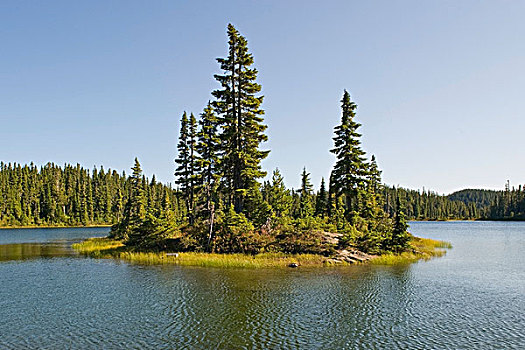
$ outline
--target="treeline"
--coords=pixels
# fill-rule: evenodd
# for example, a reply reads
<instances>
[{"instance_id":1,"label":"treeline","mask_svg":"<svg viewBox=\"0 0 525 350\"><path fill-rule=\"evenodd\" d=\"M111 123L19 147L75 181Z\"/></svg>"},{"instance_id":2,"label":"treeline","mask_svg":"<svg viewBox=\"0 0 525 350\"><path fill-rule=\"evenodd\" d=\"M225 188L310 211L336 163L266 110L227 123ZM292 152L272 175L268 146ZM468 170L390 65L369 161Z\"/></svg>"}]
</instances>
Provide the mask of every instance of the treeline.
<instances>
[{"instance_id":1,"label":"treeline","mask_svg":"<svg viewBox=\"0 0 525 350\"><path fill-rule=\"evenodd\" d=\"M463 199L454 199L460 197L453 194L448 196L425 190L419 191L397 187L384 187L383 194L385 198L384 209L389 215L393 215L395 211L395 200L399 197L405 204L405 213L408 219L413 220L469 220L483 218L487 210L487 205L479 205L478 198L473 200L464 192L460 198Z\"/></svg>"},{"instance_id":2,"label":"treeline","mask_svg":"<svg viewBox=\"0 0 525 350\"><path fill-rule=\"evenodd\" d=\"M384 205L384 211L391 216L395 211L395 201L398 196L405 205L405 212L407 219L416 220L525 220L525 187L521 186L511 188L509 183L507 182L503 191L479 189L467 189L455 192L449 195L441 195L431 191L421 191L392 187L383 187Z\"/></svg>"},{"instance_id":3,"label":"treeline","mask_svg":"<svg viewBox=\"0 0 525 350\"><path fill-rule=\"evenodd\" d=\"M124 173L120 174L110 169L106 171L103 167L95 168L91 171L80 166L66 164L62 167L51 163L38 167L33 164L27 165L15 164L6 164L2 162L0 166L0 226L25 226L29 225L46 226L113 224L121 220L124 214L125 204L129 201L131 185L130 179ZM159 208L167 197L171 203L171 209L181 217L185 217L185 207L180 205L176 194L171 188L156 181L154 175L151 181L142 176L140 180L145 192L146 204L153 208Z\"/></svg>"},{"instance_id":4,"label":"treeline","mask_svg":"<svg viewBox=\"0 0 525 350\"><path fill-rule=\"evenodd\" d=\"M341 120L334 130L334 147L331 151L337 159L327 182L323 181L318 192L314 191L307 169L303 170L300 190L293 191L285 187L282 176L277 168L273 173L272 180L260 183L267 173L261 169L261 161L267 157L269 150L261 149L261 144L267 139L260 85L256 81L258 71L252 67L254 60L248 50L247 41L230 23L228 27L228 52L226 57L217 59L223 74L213 75L221 87L211 93L212 98L199 115L184 112L181 120L176 162L176 180L187 215L180 226L173 221L171 210L152 210L146 203L144 190L140 181L141 169L137 159L133 169L131 193L125 217L112 229L111 236L136 249L165 249L203 251L225 253L240 252L253 254L268 251L276 252L331 254L335 248L355 247L369 252L400 251L407 249L410 236L406 230L406 225L400 201L396 200L395 212L390 216L384 211L380 171L373 156L369 160L360 145L359 123L355 120L357 107L345 89L341 102ZM325 237L326 231L340 233L342 237L337 244Z\"/></svg>"},{"instance_id":5,"label":"treeline","mask_svg":"<svg viewBox=\"0 0 525 350\"><path fill-rule=\"evenodd\" d=\"M525 220L525 186L518 185L518 188L510 187L508 180L503 191L498 192L492 204L488 209L486 217L493 220Z\"/></svg>"}]
</instances>

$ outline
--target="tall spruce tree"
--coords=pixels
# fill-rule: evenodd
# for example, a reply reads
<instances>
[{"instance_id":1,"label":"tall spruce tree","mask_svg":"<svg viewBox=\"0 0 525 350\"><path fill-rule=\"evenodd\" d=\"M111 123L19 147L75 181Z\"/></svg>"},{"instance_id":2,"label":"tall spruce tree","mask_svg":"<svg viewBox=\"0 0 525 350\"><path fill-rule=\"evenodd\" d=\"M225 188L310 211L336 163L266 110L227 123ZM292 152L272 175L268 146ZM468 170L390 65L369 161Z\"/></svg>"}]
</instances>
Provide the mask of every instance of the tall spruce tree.
<instances>
[{"instance_id":1,"label":"tall spruce tree","mask_svg":"<svg viewBox=\"0 0 525 350\"><path fill-rule=\"evenodd\" d=\"M190 225L194 223L196 213L196 203L197 191L200 187L200 182L201 178L199 172L199 164L197 150L197 121L193 113L191 113L189 123L189 130L188 145L190 154L189 161L189 208L188 212Z\"/></svg>"},{"instance_id":2,"label":"tall spruce tree","mask_svg":"<svg viewBox=\"0 0 525 350\"><path fill-rule=\"evenodd\" d=\"M211 92L216 99L212 104L220 118L220 123L222 127L221 140L221 146L222 156L221 165L223 180L223 187L228 205L233 204L236 213L243 212L244 201L249 189L258 186L257 179L267 175L261 168L260 161L267 157L269 151L263 151L259 149L260 143L266 141L267 137L264 132L267 127L263 123L263 116L264 112L260 107L264 97L255 95L261 91L261 86L256 81L258 71L250 66L254 63L252 54L248 52L247 41L235 28L231 23L227 29L229 49L227 58L216 58L224 74L215 74L215 78L221 85L222 89Z\"/></svg>"},{"instance_id":3,"label":"tall spruce tree","mask_svg":"<svg viewBox=\"0 0 525 350\"><path fill-rule=\"evenodd\" d=\"M208 229L207 250L211 250L211 242L213 238L213 232L214 226L216 205L217 199L215 195L219 176L218 171L220 140L218 136L218 120L214 112L210 102L208 104L201 115L200 122L200 130L198 133L198 140L196 148L199 155L197 167L199 171L198 181L202 190L205 211L208 218Z\"/></svg>"},{"instance_id":4,"label":"tall spruce tree","mask_svg":"<svg viewBox=\"0 0 525 350\"><path fill-rule=\"evenodd\" d=\"M317 216L324 217L327 213L328 203L329 197L328 199L328 194L326 190L326 186L324 178L322 178L319 191L318 192L316 197L315 208L315 215Z\"/></svg>"},{"instance_id":5,"label":"tall spruce tree","mask_svg":"<svg viewBox=\"0 0 525 350\"><path fill-rule=\"evenodd\" d=\"M193 223L194 213L194 209L195 191L197 175L196 171L197 165L196 159L197 155L195 150L196 144L196 120L192 113L189 120L186 112L184 112L181 119L181 126L179 136L179 142L177 146L178 155L175 161L178 166L177 167L175 173L176 177L176 183L180 185L180 189L183 195L186 206L186 210L190 224Z\"/></svg>"},{"instance_id":6,"label":"tall spruce tree","mask_svg":"<svg viewBox=\"0 0 525 350\"><path fill-rule=\"evenodd\" d=\"M371 189L376 193L379 193L381 189L381 172L378 167L375 155L372 155L368 171L368 184Z\"/></svg>"},{"instance_id":7,"label":"tall spruce tree","mask_svg":"<svg viewBox=\"0 0 525 350\"><path fill-rule=\"evenodd\" d=\"M141 239L140 238L137 229L142 223L146 215L146 197L143 185L142 170L139 162L136 157L134 165L132 169L132 174L130 178L130 182L128 199L125 206L123 219L119 223L112 227L112 231L109 235L115 238L124 240L128 244L133 244Z\"/></svg>"},{"instance_id":8,"label":"tall spruce tree","mask_svg":"<svg viewBox=\"0 0 525 350\"><path fill-rule=\"evenodd\" d=\"M378 167L375 156L372 155L366 177L367 178L366 185L366 189L359 189L359 196L361 203L361 209L360 214L362 217L374 220L384 216L384 212L382 208L383 204L383 197L381 181L381 172ZM369 223L373 225L373 222Z\"/></svg>"},{"instance_id":9,"label":"tall spruce tree","mask_svg":"<svg viewBox=\"0 0 525 350\"><path fill-rule=\"evenodd\" d=\"M365 159L365 153L360 146L360 139L361 135L357 131L361 124L357 123L354 119L356 114L357 105L351 101L349 92L345 90L341 101L342 113L341 124L335 127L334 148L330 151L336 155L336 162L332 171L330 182L331 189L338 197L344 194L345 200L345 214L347 218L359 211L360 204L358 198L358 190L366 188L367 174L368 166Z\"/></svg>"},{"instance_id":10,"label":"tall spruce tree","mask_svg":"<svg viewBox=\"0 0 525 350\"><path fill-rule=\"evenodd\" d=\"M408 246L410 240L410 236L407 231L408 225L405 218L404 209L401 202L399 195L396 199L396 212L394 220L394 224L390 249L391 250L399 252L405 250Z\"/></svg>"},{"instance_id":11,"label":"tall spruce tree","mask_svg":"<svg viewBox=\"0 0 525 350\"><path fill-rule=\"evenodd\" d=\"M300 201L300 208L299 217L303 218L310 217L314 215L314 205L313 190L313 186L310 181L310 173L307 172L305 167L301 175L301 188L299 189Z\"/></svg>"},{"instance_id":12,"label":"tall spruce tree","mask_svg":"<svg viewBox=\"0 0 525 350\"><path fill-rule=\"evenodd\" d=\"M144 184L141 166L137 158L136 157L133 169L132 167L131 183L129 200L130 204L130 219L129 221L132 226L138 225L144 219L146 212L146 201Z\"/></svg>"}]
</instances>

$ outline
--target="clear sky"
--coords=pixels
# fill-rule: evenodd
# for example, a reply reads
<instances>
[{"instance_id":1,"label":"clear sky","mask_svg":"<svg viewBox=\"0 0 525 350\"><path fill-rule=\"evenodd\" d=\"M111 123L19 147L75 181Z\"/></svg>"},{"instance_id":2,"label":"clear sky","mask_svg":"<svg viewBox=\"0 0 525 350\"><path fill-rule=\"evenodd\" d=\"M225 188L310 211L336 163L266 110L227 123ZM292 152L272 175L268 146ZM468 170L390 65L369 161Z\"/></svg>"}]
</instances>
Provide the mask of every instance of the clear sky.
<instances>
[{"instance_id":1,"label":"clear sky","mask_svg":"<svg viewBox=\"0 0 525 350\"><path fill-rule=\"evenodd\" d=\"M88 168L98 165L128 172L135 156L139 157L146 174L165 182L172 182L180 115L185 110L200 113L217 85L212 76L220 71L214 58L226 56L226 25L231 21L248 40L264 91L268 142L262 147L273 150L262 166L269 171L279 166L288 185L298 187L301 169L306 166L317 188L322 176L327 177L335 160L330 152L333 128L340 120L340 99L346 87L357 104L363 147L370 155L375 153L386 183L417 189L424 187L443 193L465 188L502 188L508 178L514 186L525 181L525 2L519 1L131 1L21 1L0 1L0 161L27 163L79 163Z\"/></svg>"}]
</instances>

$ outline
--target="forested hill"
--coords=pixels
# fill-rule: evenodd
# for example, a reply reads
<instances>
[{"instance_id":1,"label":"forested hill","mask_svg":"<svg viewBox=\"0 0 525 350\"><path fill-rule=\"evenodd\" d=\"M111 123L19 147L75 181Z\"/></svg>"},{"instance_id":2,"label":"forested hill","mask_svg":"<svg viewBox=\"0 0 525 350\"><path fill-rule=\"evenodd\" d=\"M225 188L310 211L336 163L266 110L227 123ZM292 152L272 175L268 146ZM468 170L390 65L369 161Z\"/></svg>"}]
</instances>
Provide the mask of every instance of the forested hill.
<instances>
[{"instance_id":1,"label":"forested hill","mask_svg":"<svg viewBox=\"0 0 525 350\"><path fill-rule=\"evenodd\" d=\"M454 201L460 201L466 204L474 203L478 209L488 208L493 204L499 194L501 194L501 191L488 190L484 189L464 189L466 190L457 191L447 196L449 200Z\"/></svg>"},{"instance_id":2,"label":"forested hill","mask_svg":"<svg viewBox=\"0 0 525 350\"><path fill-rule=\"evenodd\" d=\"M422 191L385 186L384 191L385 203L384 201L385 211L391 215L394 211L395 198L400 197L405 204L405 213L408 219L415 220L460 220L477 219L483 217L486 208L478 206L476 202L470 202L452 198L449 196L443 195L430 191Z\"/></svg>"},{"instance_id":3,"label":"forested hill","mask_svg":"<svg viewBox=\"0 0 525 350\"><path fill-rule=\"evenodd\" d=\"M455 192L449 195L441 195L435 192L422 190L423 191L385 186L384 190L385 202L385 211L391 214L394 210L394 202L396 197L399 196L406 202L406 214L408 219L415 220L461 220L484 219L502 219L510 216L509 205L506 210L499 207L504 203L503 197L507 198L504 191L499 191L480 189L467 189ZM516 208L515 213L521 212ZM516 193L513 197L519 197Z\"/></svg>"},{"instance_id":4,"label":"forested hill","mask_svg":"<svg viewBox=\"0 0 525 350\"><path fill-rule=\"evenodd\" d=\"M129 194L130 180L124 173L120 174L113 170L95 169L90 171L78 165L71 165L67 164L62 167L51 163L41 167L33 165L7 164L1 162L0 167L0 226L15 226L80 225L113 224L119 221L124 213ZM184 215L184 208L179 208L176 194L170 187L156 182L154 175L151 181L145 177L141 179L148 203L153 209L171 202L172 210L180 216Z\"/></svg>"}]
</instances>

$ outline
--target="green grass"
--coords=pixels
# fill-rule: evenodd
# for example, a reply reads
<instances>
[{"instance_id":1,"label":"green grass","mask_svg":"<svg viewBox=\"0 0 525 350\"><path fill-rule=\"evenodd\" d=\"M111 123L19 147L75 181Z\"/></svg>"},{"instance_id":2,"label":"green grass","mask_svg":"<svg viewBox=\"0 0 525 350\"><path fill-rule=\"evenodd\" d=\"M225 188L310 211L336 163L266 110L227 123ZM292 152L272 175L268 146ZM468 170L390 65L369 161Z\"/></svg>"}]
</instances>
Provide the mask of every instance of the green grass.
<instances>
[{"instance_id":1,"label":"green grass","mask_svg":"<svg viewBox=\"0 0 525 350\"><path fill-rule=\"evenodd\" d=\"M169 265L215 267L225 268L229 267L244 268L265 268L288 267L292 262L304 267L340 266L342 264L329 264L326 257L320 255L308 254L264 253L255 255L237 254L223 254L192 252L178 253L178 257L164 252L138 252L124 246L121 241L104 238L92 238L72 246L79 252L95 258L112 258L121 259L132 263L148 265ZM381 255L371 260L370 263L376 265L391 265L416 262L421 259L427 260L433 257L443 256L446 252L443 248L451 249L451 243L414 237L411 243L412 251L399 254L390 253Z\"/></svg>"},{"instance_id":2,"label":"green grass","mask_svg":"<svg viewBox=\"0 0 525 350\"><path fill-rule=\"evenodd\" d=\"M414 237L410 243L413 249L410 251L397 254L391 253L383 254L371 260L370 262L375 265L392 265L413 263L420 260L428 260L435 257L440 257L446 254L446 249L451 249L452 247L451 243L444 241L415 237Z\"/></svg>"},{"instance_id":3,"label":"green grass","mask_svg":"<svg viewBox=\"0 0 525 350\"><path fill-rule=\"evenodd\" d=\"M129 251L119 253L118 257L124 260L136 263L152 265L163 264L172 264L186 266L220 267L223 268L231 267L242 268L257 268L286 267L292 263L296 263L302 266L322 266L326 258L322 256L305 254L301 255L259 254L254 256L242 254L223 254L201 253L195 252L179 253L178 257L165 255L167 253L157 253L151 252L147 253L141 252L130 252Z\"/></svg>"},{"instance_id":4,"label":"green grass","mask_svg":"<svg viewBox=\"0 0 525 350\"><path fill-rule=\"evenodd\" d=\"M268 253L255 255L237 254L220 254L193 252L178 253L178 256L169 255L165 252L138 252L127 248L119 241L106 238L92 238L77 244L73 244L73 248L82 253L95 258L118 258L133 263L149 265L169 265L216 267L266 268L273 267L286 267L292 263L296 263L302 266L322 266L328 258L323 256L310 254L300 254Z\"/></svg>"},{"instance_id":5,"label":"green grass","mask_svg":"<svg viewBox=\"0 0 525 350\"><path fill-rule=\"evenodd\" d=\"M123 242L107 238L91 238L79 243L73 244L71 247L81 253L88 253L108 251L125 246L121 243Z\"/></svg>"}]
</instances>

